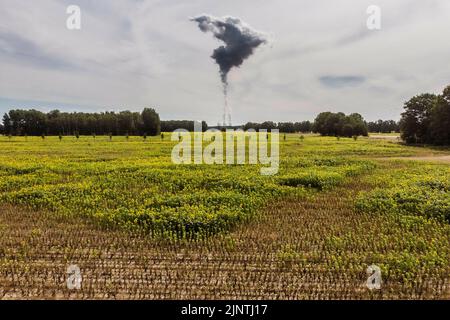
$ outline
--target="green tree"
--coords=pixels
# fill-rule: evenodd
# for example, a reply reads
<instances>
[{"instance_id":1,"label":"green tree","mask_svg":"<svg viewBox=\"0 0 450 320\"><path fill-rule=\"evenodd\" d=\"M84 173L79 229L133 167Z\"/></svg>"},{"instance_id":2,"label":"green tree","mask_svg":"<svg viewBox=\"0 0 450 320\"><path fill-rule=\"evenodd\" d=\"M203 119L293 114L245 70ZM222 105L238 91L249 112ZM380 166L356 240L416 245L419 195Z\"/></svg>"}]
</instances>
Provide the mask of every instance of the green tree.
<instances>
[{"instance_id":1,"label":"green tree","mask_svg":"<svg viewBox=\"0 0 450 320\"><path fill-rule=\"evenodd\" d=\"M430 117L431 113L437 101L437 95L425 93L414 97L405 103L400 124L401 134L402 139L408 143L425 143L430 141L429 133Z\"/></svg>"},{"instance_id":2,"label":"green tree","mask_svg":"<svg viewBox=\"0 0 450 320\"><path fill-rule=\"evenodd\" d=\"M148 133L149 135L154 136L159 135L161 131L161 124L159 114L153 109L149 108L145 108L142 112L141 117L142 115L142 120L144 131Z\"/></svg>"},{"instance_id":3,"label":"green tree","mask_svg":"<svg viewBox=\"0 0 450 320\"><path fill-rule=\"evenodd\" d=\"M12 125L11 120L8 114L9 113L5 113L2 120L3 124L3 130L4 134L11 134L12 129Z\"/></svg>"},{"instance_id":4,"label":"green tree","mask_svg":"<svg viewBox=\"0 0 450 320\"><path fill-rule=\"evenodd\" d=\"M429 129L429 141L426 142L441 145L450 145L450 86L445 89L443 94L436 99L436 103L432 110L430 118Z\"/></svg>"},{"instance_id":5,"label":"green tree","mask_svg":"<svg viewBox=\"0 0 450 320\"><path fill-rule=\"evenodd\" d=\"M360 114L354 113L347 116L343 113L322 112L318 115L315 120L313 127L313 131L321 134L327 136L340 136L351 137L354 135L361 135L368 136L368 131L367 126L363 118Z\"/></svg>"}]
</instances>

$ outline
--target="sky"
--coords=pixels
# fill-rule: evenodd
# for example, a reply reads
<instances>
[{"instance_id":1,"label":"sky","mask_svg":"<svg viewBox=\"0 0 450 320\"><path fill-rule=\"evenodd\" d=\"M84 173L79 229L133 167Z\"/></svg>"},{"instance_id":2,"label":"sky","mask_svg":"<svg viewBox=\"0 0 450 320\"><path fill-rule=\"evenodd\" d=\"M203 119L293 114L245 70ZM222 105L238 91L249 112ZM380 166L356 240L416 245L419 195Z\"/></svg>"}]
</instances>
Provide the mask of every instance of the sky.
<instances>
[{"instance_id":1,"label":"sky","mask_svg":"<svg viewBox=\"0 0 450 320\"><path fill-rule=\"evenodd\" d=\"M403 103L414 95L425 92L440 93L450 82L450 0L282 0L222 0L123 0L119 1L101 0L0 0L0 114L12 108L33 108L43 111L58 110L92 112L129 110L139 111L146 107L155 107L163 120L176 119L206 120L212 126L221 120L224 100L218 66L210 56L221 43L210 34L202 33L189 18L202 14L239 17L254 29L265 33L270 40L269 44L259 47L251 57L229 73L229 104L233 111L233 123L272 121L294 121L313 120L318 113L327 111L362 114L366 120L399 119ZM68 5L78 5L81 10L81 30L69 30L66 26ZM366 11L371 4L381 7L381 30L368 30L366 23L369 16Z\"/></svg>"}]
</instances>

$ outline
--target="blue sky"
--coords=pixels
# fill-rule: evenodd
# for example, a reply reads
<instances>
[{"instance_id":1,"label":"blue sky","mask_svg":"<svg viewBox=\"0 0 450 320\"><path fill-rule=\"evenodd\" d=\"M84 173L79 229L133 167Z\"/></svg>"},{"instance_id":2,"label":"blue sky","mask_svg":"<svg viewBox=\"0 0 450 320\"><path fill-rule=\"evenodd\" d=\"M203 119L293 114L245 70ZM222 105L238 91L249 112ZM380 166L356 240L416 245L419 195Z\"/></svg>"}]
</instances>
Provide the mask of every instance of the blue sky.
<instances>
[{"instance_id":1,"label":"blue sky","mask_svg":"<svg viewBox=\"0 0 450 320\"><path fill-rule=\"evenodd\" d=\"M450 40L450 1L446 0L338 0L287 0L281 1L151 0L94 1L60 0L1 0L0 8L0 113L12 108L35 108L45 111L53 109L76 111L139 110L147 106L156 107L163 119L203 119L214 125L221 119L223 106L222 88L217 66L209 56L221 44L210 35L202 33L188 18L205 12L219 17L230 15L238 17L256 29L265 32L271 39L270 45L259 48L241 67L230 72L229 102L233 112L233 122L260 121L297 121L314 118L317 113L327 111L360 112L367 120L399 118L404 100L421 92L439 92L450 83ZM366 29L366 8L372 4L380 5L382 12L382 28L378 32ZM82 29L77 32L66 29L66 7L71 4L80 5Z\"/></svg>"}]
</instances>

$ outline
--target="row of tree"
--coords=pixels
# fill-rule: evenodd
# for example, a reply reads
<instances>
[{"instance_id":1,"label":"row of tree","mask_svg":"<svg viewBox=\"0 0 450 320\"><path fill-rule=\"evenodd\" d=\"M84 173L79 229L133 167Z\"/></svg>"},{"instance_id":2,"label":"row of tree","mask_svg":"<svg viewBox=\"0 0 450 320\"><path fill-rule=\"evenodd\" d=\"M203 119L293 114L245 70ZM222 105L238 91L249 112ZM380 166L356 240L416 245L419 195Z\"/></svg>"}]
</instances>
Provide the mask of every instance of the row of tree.
<instances>
[{"instance_id":1,"label":"row of tree","mask_svg":"<svg viewBox=\"0 0 450 320\"><path fill-rule=\"evenodd\" d=\"M87 113L76 112L72 113L62 112L55 110L45 113L35 110L11 110L3 116L2 133L10 135L70 135L74 134L85 135L89 135L93 134L100 135L159 135L161 131L161 122L158 114L154 109L146 108L141 113L128 111L119 112Z\"/></svg>"},{"instance_id":2,"label":"row of tree","mask_svg":"<svg viewBox=\"0 0 450 320\"><path fill-rule=\"evenodd\" d=\"M128 111L117 112L85 113L79 112L69 113L56 110L45 113L35 110L11 110L3 116L3 124L0 128L0 133L11 135L89 135L93 134L100 135L157 135L161 132L172 132L177 129L194 130L194 121L186 120L177 120L161 121L157 112L153 109L146 108L141 113ZM291 133L300 132L305 133L314 132L330 136L342 136L367 135L367 132L387 132L398 131L399 124L392 120L385 121L381 120L374 122L365 123L361 115L355 113L347 116L343 113L324 112L318 115L313 124L309 121L297 122L281 122L277 123L270 121L259 123L248 122L243 126L244 130L253 129L257 131L263 129L268 130L277 129L283 133ZM419 99L424 104L433 104L437 97L432 95L425 95L413 98L408 105L414 106ZM411 128L411 120L404 120L404 127ZM208 129L207 123L202 121L201 126L203 132Z\"/></svg>"},{"instance_id":3,"label":"row of tree","mask_svg":"<svg viewBox=\"0 0 450 320\"><path fill-rule=\"evenodd\" d=\"M313 126L313 132L318 133L325 136L338 136L349 137L362 135L363 136L368 136L368 129L367 124L364 119L360 114L356 113L351 114L347 115L341 112L337 113L327 112L323 112L318 115L315 120Z\"/></svg>"},{"instance_id":4,"label":"row of tree","mask_svg":"<svg viewBox=\"0 0 450 320\"><path fill-rule=\"evenodd\" d=\"M428 93L415 96L405 103L404 108L400 122L400 126L402 139L408 143L422 143L440 145L450 145L450 86L446 86L442 94L438 95Z\"/></svg>"},{"instance_id":5,"label":"row of tree","mask_svg":"<svg viewBox=\"0 0 450 320\"><path fill-rule=\"evenodd\" d=\"M194 126L195 122L190 120L170 120L166 121L161 121L161 131L164 132L172 132L178 129L184 129L190 131L194 131ZM202 120L201 124L202 130L203 132L207 130L208 126L206 122Z\"/></svg>"},{"instance_id":6,"label":"row of tree","mask_svg":"<svg viewBox=\"0 0 450 320\"><path fill-rule=\"evenodd\" d=\"M369 132L378 133L383 133L400 132L400 127L399 122L397 122L393 120L377 120L379 121L372 122L368 122L367 124L368 130Z\"/></svg>"},{"instance_id":7,"label":"row of tree","mask_svg":"<svg viewBox=\"0 0 450 320\"><path fill-rule=\"evenodd\" d=\"M262 129L267 130L277 129L283 133L290 133L301 132L306 133L312 131L312 124L310 121L296 122L282 122L276 123L271 121L267 121L262 123L257 123L249 122L244 125L243 129L246 130L253 129L257 131Z\"/></svg>"}]
</instances>

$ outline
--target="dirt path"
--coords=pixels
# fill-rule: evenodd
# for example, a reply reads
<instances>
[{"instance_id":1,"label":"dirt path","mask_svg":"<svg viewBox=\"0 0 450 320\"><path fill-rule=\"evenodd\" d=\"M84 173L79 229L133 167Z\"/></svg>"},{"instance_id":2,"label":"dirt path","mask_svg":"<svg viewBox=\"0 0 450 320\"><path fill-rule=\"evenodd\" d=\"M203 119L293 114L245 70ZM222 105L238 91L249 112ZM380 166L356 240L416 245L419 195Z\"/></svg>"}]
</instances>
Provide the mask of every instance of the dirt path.
<instances>
[{"instance_id":1,"label":"dirt path","mask_svg":"<svg viewBox=\"0 0 450 320\"><path fill-rule=\"evenodd\" d=\"M394 141L401 141L400 136L396 135L369 135L369 139L385 140Z\"/></svg>"},{"instance_id":2,"label":"dirt path","mask_svg":"<svg viewBox=\"0 0 450 320\"><path fill-rule=\"evenodd\" d=\"M382 158L382 160L407 160L420 161L435 162L450 163L450 155L431 155L429 156L418 156L402 157L398 157Z\"/></svg>"}]
</instances>

